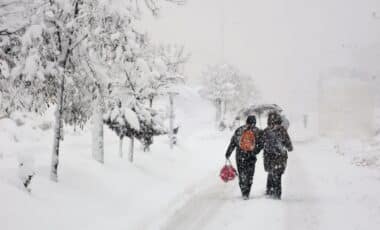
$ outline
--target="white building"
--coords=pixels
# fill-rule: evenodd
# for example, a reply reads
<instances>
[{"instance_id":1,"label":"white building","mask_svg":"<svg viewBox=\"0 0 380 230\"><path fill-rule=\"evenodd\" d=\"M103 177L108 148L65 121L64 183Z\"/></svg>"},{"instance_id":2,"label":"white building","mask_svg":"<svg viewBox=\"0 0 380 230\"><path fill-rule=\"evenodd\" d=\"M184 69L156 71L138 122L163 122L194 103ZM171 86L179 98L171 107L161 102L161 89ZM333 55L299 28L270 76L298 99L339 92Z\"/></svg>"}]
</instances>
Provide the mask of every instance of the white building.
<instances>
[{"instance_id":1,"label":"white building","mask_svg":"<svg viewBox=\"0 0 380 230\"><path fill-rule=\"evenodd\" d=\"M375 116L376 118L375 111L376 99L375 80L370 77L366 77L366 75L355 71L351 71L335 69L320 79L319 110L319 130L321 135L337 138L351 138L366 139L372 137L375 133L376 129Z\"/></svg>"}]
</instances>

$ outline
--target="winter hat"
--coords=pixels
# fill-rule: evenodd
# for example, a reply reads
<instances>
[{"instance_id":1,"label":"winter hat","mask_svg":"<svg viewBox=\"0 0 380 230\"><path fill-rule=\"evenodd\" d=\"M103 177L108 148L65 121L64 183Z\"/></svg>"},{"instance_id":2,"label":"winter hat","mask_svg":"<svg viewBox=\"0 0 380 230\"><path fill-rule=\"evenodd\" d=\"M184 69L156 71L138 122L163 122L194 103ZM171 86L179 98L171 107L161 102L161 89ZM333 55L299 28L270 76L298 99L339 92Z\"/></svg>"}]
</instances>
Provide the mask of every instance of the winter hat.
<instances>
[{"instance_id":1,"label":"winter hat","mask_svg":"<svg viewBox=\"0 0 380 230\"><path fill-rule=\"evenodd\" d=\"M247 118L246 123L249 125L256 125L256 117L253 115L249 115Z\"/></svg>"},{"instance_id":2,"label":"winter hat","mask_svg":"<svg viewBox=\"0 0 380 230\"><path fill-rule=\"evenodd\" d=\"M268 119L267 123L269 126L272 125L280 125L282 121L281 117L278 113L274 112L272 112L268 114Z\"/></svg>"}]
</instances>

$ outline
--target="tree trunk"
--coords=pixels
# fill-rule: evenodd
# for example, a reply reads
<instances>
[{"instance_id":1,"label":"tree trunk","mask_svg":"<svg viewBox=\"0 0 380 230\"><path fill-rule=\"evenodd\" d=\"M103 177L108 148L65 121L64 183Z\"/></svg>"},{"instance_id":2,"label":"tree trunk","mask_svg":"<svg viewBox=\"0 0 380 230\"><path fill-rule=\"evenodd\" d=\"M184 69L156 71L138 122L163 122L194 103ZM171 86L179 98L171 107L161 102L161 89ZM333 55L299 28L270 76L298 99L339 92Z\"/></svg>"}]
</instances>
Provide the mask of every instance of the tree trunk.
<instances>
[{"instance_id":1,"label":"tree trunk","mask_svg":"<svg viewBox=\"0 0 380 230\"><path fill-rule=\"evenodd\" d=\"M104 135L103 122L104 100L102 92L100 88L100 86L98 86L98 94L96 107L94 110L93 122L92 139L92 154L94 159L100 163L104 163Z\"/></svg>"},{"instance_id":2,"label":"tree trunk","mask_svg":"<svg viewBox=\"0 0 380 230\"><path fill-rule=\"evenodd\" d=\"M170 119L169 130L169 134L170 148L172 149L174 145L174 132L173 134L174 128L174 117L175 119L174 110L174 101L173 94L169 94L170 110L170 116L169 114Z\"/></svg>"},{"instance_id":3,"label":"tree trunk","mask_svg":"<svg viewBox=\"0 0 380 230\"><path fill-rule=\"evenodd\" d=\"M120 158L123 158L123 138L121 135L119 143L119 154Z\"/></svg>"},{"instance_id":4,"label":"tree trunk","mask_svg":"<svg viewBox=\"0 0 380 230\"><path fill-rule=\"evenodd\" d=\"M306 128L304 129L308 128L308 115L305 114L303 117L304 128Z\"/></svg>"},{"instance_id":5,"label":"tree trunk","mask_svg":"<svg viewBox=\"0 0 380 230\"><path fill-rule=\"evenodd\" d=\"M65 77L63 74L60 88L59 93L59 100L55 116L54 140L52 157L51 172L50 177L52 181L57 182L58 182L58 174L59 156L60 141L62 138L63 119L63 115L64 91Z\"/></svg>"},{"instance_id":6,"label":"tree trunk","mask_svg":"<svg viewBox=\"0 0 380 230\"><path fill-rule=\"evenodd\" d=\"M146 152L150 152L150 145L153 143L148 140L144 140L143 143L143 151ZM150 138L153 140L153 137Z\"/></svg>"},{"instance_id":7,"label":"tree trunk","mask_svg":"<svg viewBox=\"0 0 380 230\"><path fill-rule=\"evenodd\" d=\"M50 176L51 180L57 182L58 180L58 176L59 154L60 140L62 139L63 117L64 98L65 84L65 74L63 71L59 93L59 99L57 107L56 116L54 136L53 150L52 157L51 172ZM73 42L72 38L69 38L65 52L62 55L63 59L57 63L65 70L71 53L71 46ZM76 1L74 9L74 18L77 18L79 11L79 1ZM62 42L59 30L57 31L58 35L59 45L60 46L59 50L62 52ZM52 1L50 3L52 6ZM73 33L71 31L71 36Z\"/></svg>"},{"instance_id":8,"label":"tree trunk","mask_svg":"<svg viewBox=\"0 0 380 230\"><path fill-rule=\"evenodd\" d=\"M134 148L134 137L130 137L130 142L129 149L128 158L130 162L133 162Z\"/></svg>"},{"instance_id":9,"label":"tree trunk","mask_svg":"<svg viewBox=\"0 0 380 230\"><path fill-rule=\"evenodd\" d=\"M149 98L149 104L150 108L153 108L153 103L154 97L152 96L150 97Z\"/></svg>"}]
</instances>

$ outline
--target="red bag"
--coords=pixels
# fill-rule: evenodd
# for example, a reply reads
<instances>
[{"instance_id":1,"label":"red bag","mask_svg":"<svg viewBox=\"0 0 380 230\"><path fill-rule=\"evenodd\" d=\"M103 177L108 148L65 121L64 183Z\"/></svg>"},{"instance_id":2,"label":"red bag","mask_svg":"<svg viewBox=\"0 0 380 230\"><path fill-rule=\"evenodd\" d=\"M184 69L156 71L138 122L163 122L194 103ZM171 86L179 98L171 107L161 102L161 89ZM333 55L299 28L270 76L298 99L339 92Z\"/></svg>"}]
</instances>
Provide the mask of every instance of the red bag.
<instances>
[{"instance_id":1,"label":"red bag","mask_svg":"<svg viewBox=\"0 0 380 230\"><path fill-rule=\"evenodd\" d=\"M237 174L237 173L235 169L232 165L230 161L228 160L227 159L225 166L221 169L220 173L220 177L223 181L227 183L229 181L230 181L234 180Z\"/></svg>"}]
</instances>

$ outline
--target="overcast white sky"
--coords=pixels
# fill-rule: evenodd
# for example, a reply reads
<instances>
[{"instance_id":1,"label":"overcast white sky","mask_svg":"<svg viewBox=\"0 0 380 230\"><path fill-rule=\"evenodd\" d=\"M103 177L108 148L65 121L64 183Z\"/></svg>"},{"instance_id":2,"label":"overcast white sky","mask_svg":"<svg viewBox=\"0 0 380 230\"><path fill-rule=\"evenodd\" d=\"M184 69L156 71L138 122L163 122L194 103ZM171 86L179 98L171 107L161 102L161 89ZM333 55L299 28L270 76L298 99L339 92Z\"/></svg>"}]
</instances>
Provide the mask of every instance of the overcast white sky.
<instances>
[{"instance_id":1,"label":"overcast white sky","mask_svg":"<svg viewBox=\"0 0 380 230\"><path fill-rule=\"evenodd\" d=\"M310 101L315 101L317 79L321 72L326 72L330 66L346 66L353 67L371 74L380 73L380 0L189 0L185 6L177 7L165 5L160 18L156 19L146 15L145 20L153 40L184 44L192 56L187 68L189 78L198 79L203 68L208 64L213 64L224 60L237 66L244 72L251 74L261 92L264 101L278 103L286 107L291 107L298 110L303 108L303 104L308 104L305 109L310 111L315 105ZM223 19L223 1L225 28L223 34L221 27ZM224 37L224 59L222 53L222 37ZM378 12L379 19L373 18L373 12Z\"/></svg>"}]
</instances>

